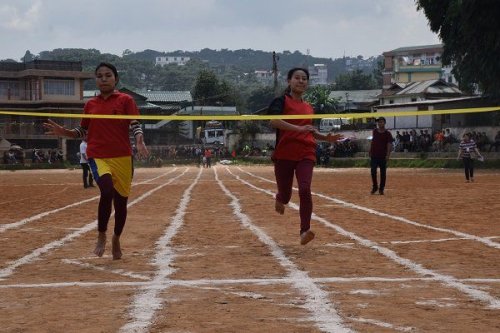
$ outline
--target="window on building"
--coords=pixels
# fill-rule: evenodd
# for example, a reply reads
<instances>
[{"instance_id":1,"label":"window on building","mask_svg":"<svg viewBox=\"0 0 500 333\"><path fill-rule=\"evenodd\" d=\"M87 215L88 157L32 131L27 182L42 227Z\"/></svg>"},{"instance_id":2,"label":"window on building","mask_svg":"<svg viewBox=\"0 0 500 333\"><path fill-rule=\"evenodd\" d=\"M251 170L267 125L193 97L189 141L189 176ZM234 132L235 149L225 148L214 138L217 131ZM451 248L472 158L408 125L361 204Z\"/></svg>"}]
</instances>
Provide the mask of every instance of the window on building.
<instances>
[{"instance_id":1,"label":"window on building","mask_svg":"<svg viewBox=\"0 0 500 333\"><path fill-rule=\"evenodd\" d=\"M411 102L416 102L417 100L417 98L413 97L412 99L411 97Z\"/></svg>"},{"instance_id":2,"label":"window on building","mask_svg":"<svg viewBox=\"0 0 500 333\"><path fill-rule=\"evenodd\" d=\"M390 99L389 102L389 104L394 104L394 100L392 99Z\"/></svg>"},{"instance_id":3,"label":"window on building","mask_svg":"<svg viewBox=\"0 0 500 333\"><path fill-rule=\"evenodd\" d=\"M72 79L44 79L44 94L49 95L56 95L75 96L75 81Z\"/></svg>"},{"instance_id":4,"label":"window on building","mask_svg":"<svg viewBox=\"0 0 500 333\"><path fill-rule=\"evenodd\" d=\"M15 81L10 81L6 80L4 81L0 81L0 97L5 98L11 97L14 96L19 96L19 82Z\"/></svg>"}]
</instances>

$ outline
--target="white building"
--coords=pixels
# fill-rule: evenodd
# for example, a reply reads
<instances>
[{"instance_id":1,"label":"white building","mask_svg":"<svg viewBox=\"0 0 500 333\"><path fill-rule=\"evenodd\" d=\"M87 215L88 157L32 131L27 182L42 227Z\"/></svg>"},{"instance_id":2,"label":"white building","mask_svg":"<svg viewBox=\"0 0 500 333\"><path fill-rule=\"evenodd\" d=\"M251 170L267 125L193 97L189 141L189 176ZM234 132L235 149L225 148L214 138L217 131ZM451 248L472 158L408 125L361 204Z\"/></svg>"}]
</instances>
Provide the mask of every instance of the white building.
<instances>
[{"instance_id":1,"label":"white building","mask_svg":"<svg viewBox=\"0 0 500 333\"><path fill-rule=\"evenodd\" d=\"M269 70L255 70L254 73L255 76L258 81L264 84L267 84L272 82L273 80L273 72Z\"/></svg>"},{"instance_id":2,"label":"white building","mask_svg":"<svg viewBox=\"0 0 500 333\"><path fill-rule=\"evenodd\" d=\"M190 59L190 57L180 56L158 56L160 57L156 57L155 65L160 65L162 66L170 64L176 64L182 66L186 64Z\"/></svg>"},{"instance_id":3,"label":"white building","mask_svg":"<svg viewBox=\"0 0 500 333\"><path fill-rule=\"evenodd\" d=\"M328 67L324 64L314 64L313 66L309 66L308 71L309 69L310 79L309 81L311 86L318 85L327 85L328 71Z\"/></svg>"}]
</instances>

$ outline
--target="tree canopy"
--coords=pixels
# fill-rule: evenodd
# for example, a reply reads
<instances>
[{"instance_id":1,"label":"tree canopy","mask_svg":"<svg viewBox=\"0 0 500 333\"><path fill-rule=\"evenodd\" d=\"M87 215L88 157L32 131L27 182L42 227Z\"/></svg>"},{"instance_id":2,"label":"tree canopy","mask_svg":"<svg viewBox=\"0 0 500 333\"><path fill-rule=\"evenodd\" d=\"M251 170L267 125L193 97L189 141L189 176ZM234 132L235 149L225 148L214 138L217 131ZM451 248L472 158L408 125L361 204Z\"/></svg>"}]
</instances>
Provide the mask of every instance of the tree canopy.
<instances>
[{"instance_id":1,"label":"tree canopy","mask_svg":"<svg viewBox=\"0 0 500 333\"><path fill-rule=\"evenodd\" d=\"M374 89L378 88L377 82L372 74L366 74L360 69L344 74L338 76L335 82L335 90L365 90Z\"/></svg>"},{"instance_id":2,"label":"tree canopy","mask_svg":"<svg viewBox=\"0 0 500 333\"><path fill-rule=\"evenodd\" d=\"M444 51L442 60L444 65L454 65L453 73L462 89L469 92L473 92L474 84L478 84L480 88L485 94L500 97L500 62L498 58L500 50L500 1L496 0L416 0L417 9L422 10L428 19L431 30L438 34L444 45Z\"/></svg>"}]
</instances>

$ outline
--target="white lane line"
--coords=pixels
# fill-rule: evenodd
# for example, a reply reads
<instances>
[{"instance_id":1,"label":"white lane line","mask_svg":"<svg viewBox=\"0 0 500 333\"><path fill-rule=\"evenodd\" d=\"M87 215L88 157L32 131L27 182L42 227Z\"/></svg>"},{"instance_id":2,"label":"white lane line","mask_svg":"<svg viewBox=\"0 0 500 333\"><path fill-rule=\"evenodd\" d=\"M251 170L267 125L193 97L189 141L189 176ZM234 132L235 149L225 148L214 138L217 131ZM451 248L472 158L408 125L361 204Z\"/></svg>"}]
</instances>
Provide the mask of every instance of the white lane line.
<instances>
[{"instance_id":1,"label":"white lane line","mask_svg":"<svg viewBox=\"0 0 500 333\"><path fill-rule=\"evenodd\" d=\"M448 242L455 241L470 240L466 238L444 238L443 239L439 239L417 240L395 241L388 241L378 242L381 244L391 244L395 245L400 244L431 243L435 243ZM357 243L351 242L343 242L341 243L330 243L326 244L327 246L338 247L348 247L353 246ZM488 239L494 239L499 238L499 236L489 236Z\"/></svg>"},{"instance_id":2,"label":"white lane line","mask_svg":"<svg viewBox=\"0 0 500 333\"><path fill-rule=\"evenodd\" d=\"M401 222L423 228L431 229L432 230L447 233L470 240L476 241L493 248L500 249L500 243L492 241L486 237L481 237L450 229L432 226L409 220L403 217L393 215L385 213L369 208L361 206L338 199L334 198L318 193L312 192L312 194L327 200L332 201L345 207L359 210L375 215L392 219ZM275 184L275 182L266 178L253 174L238 167L239 170L251 176L265 181L271 183ZM298 191L298 189L294 187L294 190Z\"/></svg>"},{"instance_id":3,"label":"white lane line","mask_svg":"<svg viewBox=\"0 0 500 333\"><path fill-rule=\"evenodd\" d=\"M41 213L35 215L21 220L16 222L0 225L0 234L8 230L20 227L26 224L43 218L47 216L67 209L78 206L83 204L94 200L99 199L100 196L94 196L94 197L77 202L70 204L66 206L55 209ZM175 171L176 169L173 170L166 173L151 179L150 179L134 185L139 185L146 184L149 182L157 179L167 175Z\"/></svg>"},{"instance_id":4,"label":"white lane line","mask_svg":"<svg viewBox=\"0 0 500 333\"><path fill-rule=\"evenodd\" d=\"M285 278L268 278L264 279L260 278L238 279L216 279L212 280L208 279L190 280L172 280L157 282L131 282L125 281L119 282L115 281L95 282L83 282L79 281L31 284L0 284L0 289L9 289L13 288L24 289L53 288L84 287L101 287L106 288L110 286L164 288L176 286L183 287L196 287L211 286L234 285L250 285L265 286L277 284L293 284L294 278ZM384 283L424 282L440 282L434 278L398 278L376 277L343 278L339 277L327 277L323 278L310 278L314 283L323 284L344 284L371 282ZM495 284L500 283L500 279L477 278L475 279L462 279L458 281L464 282L481 283L481 284L488 283Z\"/></svg>"},{"instance_id":5,"label":"white lane line","mask_svg":"<svg viewBox=\"0 0 500 333\"><path fill-rule=\"evenodd\" d=\"M49 243L40 248L34 250L30 253L16 260L10 262L7 267L0 269L0 281L13 274L16 268L30 263L39 257L50 251L60 247L80 236L94 229L95 231L97 220L94 221L86 225L58 240ZM168 185L185 174L190 169L186 168L186 170L179 175L167 181L166 183L156 187L146 192L128 204L127 207L129 208L140 202L155 192Z\"/></svg>"},{"instance_id":6,"label":"white lane line","mask_svg":"<svg viewBox=\"0 0 500 333\"><path fill-rule=\"evenodd\" d=\"M349 317L349 320L350 319L357 322L369 324L380 327L388 329L391 329L402 332L415 332L417 328L413 327L401 327L397 326L387 323L372 319L360 318Z\"/></svg>"},{"instance_id":7,"label":"white lane line","mask_svg":"<svg viewBox=\"0 0 500 333\"><path fill-rule=\"evenodd\" d=\"M377 243L361 237L352 232L350 232L337 225L332 223L325 219L320 217L313 213L312 218L328 227L335 229L338 233L355 241L361 245L376 251L386 257L416 273L422 276L429 276L433 277L444 285L458 290L467 295L471 298L487 304L488 308L495 309L500 309L500 299L494 297L487 293L472 286L467 285L452 276L441 274L425 267L408 259L401 257L395 252L387 248L381 246ZM234 174L226 167L228 171L241 182L254 189L274 197L274 193L268 190L260 188L246 181L237 175ZM295 210L299 210L299 206L291 202L288 205Z\"/></svg>"},{"instance_id":8,"label":"white lane line","mask_svg":"<svg viewBox=\"0 0 500 333\"><path fill-rule=\"evenodd\" d=\"M304 307L310 313L311 319L321 331L336 333L345 332L352 332L351 329L345 326L342 319L331 304L328 293L315 284L306 271L300 270L291 260L287 258L284 252L275 241L260 228L252 223L252 220L244 213L237 197L227 189L218 176L216 167L214 169L215 175L217 182L223 191L231 200L230 206L232 206L234 215L239 219L241 224L246 228L252 231L259 239L263 243L267 246L283 268L287 270L287 274L293 286L306 297Z\"/></svg>"},{"instance_id":9,"label":"white lane line","mask_svg":"<svg viewBox=\"0 0 500 333\"><path fill-rule=\"evenodd\" d=\"M157 270L150 284L144 286L134 298L133 302L129 308L129 314L131 318L128 323L121 327L120 332L147 332L152 323L156 311L161 309L163 305L163 300L161 296L162 291L168 288L170 284L169 276L175 271L170 265L175 257L175 253L169 245L171 241L183 224L188 205L191 200L191 194L193 189L199 182L203 169L200 168L197 176L191 184L184 192L178 207L170 225L167 228L164 234L158 241L156 247L157 251L152 263L157 266Z\"/></svg>"},{"instance_id":10,"label":"white lane line","mask_svg":"<svg viewBox=\"0 0 500 333\"><path fill-rule=\"evenodd\" d=\"M84 263L80 261L76 260L68 259L62 259L62 262L69 264L78 266L89 269L101 271L115 274L142 280L149 281L150 277L143 275L131 272L128 272L122 269L110 269L88 263Z\"/></svg>"}]
</instances>

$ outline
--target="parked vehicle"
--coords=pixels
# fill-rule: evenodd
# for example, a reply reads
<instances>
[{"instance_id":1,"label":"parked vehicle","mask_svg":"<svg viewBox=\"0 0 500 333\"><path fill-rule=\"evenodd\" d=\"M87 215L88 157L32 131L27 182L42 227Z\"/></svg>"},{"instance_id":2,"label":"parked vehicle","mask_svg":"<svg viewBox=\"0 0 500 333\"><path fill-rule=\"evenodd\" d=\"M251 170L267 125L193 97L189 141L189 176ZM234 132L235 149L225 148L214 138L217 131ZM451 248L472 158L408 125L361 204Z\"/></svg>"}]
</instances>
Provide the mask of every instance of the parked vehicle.
<instances>
[{"instance_id":1,"label":"parked vehicle","mask_svg":"<svg viewBox=\"0 0 500 333\"><path fill-rule=\"evenodd\" d=\"M345 125L352 124L352 118L324 118L320 120L319 131L322 132L329 132L333 130L337 130L341 129L342 125Z\"/></svg>"},{"instance_id":2,"label":"parked vehicle","mask_svg":"<svg viewBox=\"0 0 500 333\"><path fill-rule=\"evenodd\" d=\"M226 131L224 127L222 122L218 121L207 121L202 131L202 135L201 139L204 144L225 145L226 141Z\"/></svg>"}]
</instances>

